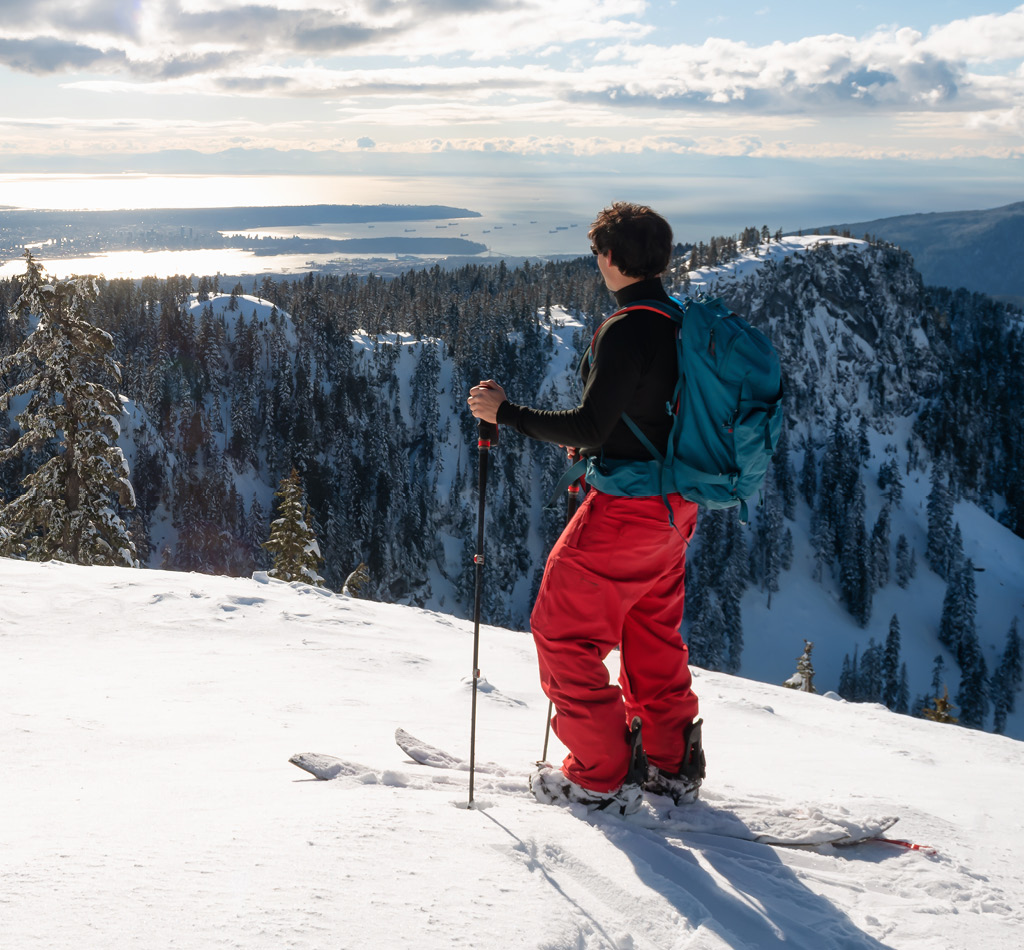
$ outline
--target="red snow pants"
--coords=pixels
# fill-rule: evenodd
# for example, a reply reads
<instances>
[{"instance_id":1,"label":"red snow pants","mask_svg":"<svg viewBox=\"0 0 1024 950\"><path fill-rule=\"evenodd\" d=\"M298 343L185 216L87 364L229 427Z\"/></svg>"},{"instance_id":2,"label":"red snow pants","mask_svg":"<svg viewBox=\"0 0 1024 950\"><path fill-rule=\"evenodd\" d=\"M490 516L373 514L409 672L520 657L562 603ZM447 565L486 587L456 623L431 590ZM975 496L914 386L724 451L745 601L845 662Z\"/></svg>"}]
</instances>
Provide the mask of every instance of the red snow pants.
<instances>
[{"instance_id":1,"label":"red snow pants","mask_svg":"<svg viewBox=\"0 0 1024 950\"><path fill-rule=\"evenodd\" d=\"M681 637L686 549L696 525L697 505L677 495L668 496L676 526L671 525L662 497L626 498L591 490L551 551L531 617L531 627L538 653L541 685L557 711L551 726L569 751L561 769L569 779L592 791L614 791L624 780L629 764L628 721L640 716L645 750L651 764L675 774L684 758L683 730L696 718L698 706L688 666L688 650ZM620 686L612 685L604 660L615 647L620 647Z\"/></svg>"}]
</instances>

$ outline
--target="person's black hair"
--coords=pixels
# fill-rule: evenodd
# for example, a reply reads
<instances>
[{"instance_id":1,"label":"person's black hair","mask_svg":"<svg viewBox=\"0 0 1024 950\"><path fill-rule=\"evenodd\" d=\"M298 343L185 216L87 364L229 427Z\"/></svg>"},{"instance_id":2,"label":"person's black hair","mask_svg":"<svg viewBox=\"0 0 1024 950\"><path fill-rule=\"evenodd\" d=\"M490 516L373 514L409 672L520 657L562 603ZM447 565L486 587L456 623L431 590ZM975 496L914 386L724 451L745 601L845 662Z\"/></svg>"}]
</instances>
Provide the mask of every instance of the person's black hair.
<instances>
[{"instance_id":1,"label":"person's black hair","mask_svg":"<svg viewBox=\"0 0 1024 950\"><path fill-rule=\"evenodd\" d=\"M611 262L627 277L648 278L660 275L667 269L673 248L673 237L671 228L667 221L648 206L618 201L601 211L591 226L588 235L594 248L601 253L611 251Z\"/></svg>"}]
</instances>

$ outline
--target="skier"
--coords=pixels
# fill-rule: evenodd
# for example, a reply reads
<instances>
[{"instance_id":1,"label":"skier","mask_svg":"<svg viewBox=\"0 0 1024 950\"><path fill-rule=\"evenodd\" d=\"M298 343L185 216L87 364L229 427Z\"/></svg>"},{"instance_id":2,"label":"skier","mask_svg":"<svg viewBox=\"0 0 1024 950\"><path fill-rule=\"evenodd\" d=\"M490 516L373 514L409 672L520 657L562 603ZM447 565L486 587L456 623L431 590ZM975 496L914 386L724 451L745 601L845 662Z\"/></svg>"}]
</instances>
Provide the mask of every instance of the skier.
<instances>
[{"instance_id":1,"label":"skier","mask_svg":"<svg viewBox=\"0 0 1024 950\"><path fill-rule=\"evenodd\" d=\"M560 769L543 767L531 777L531 789L542 803L574 801L627 814L639 809L643 790L671 796L677 803L695 800L704 772L697 699L692 690L687 648L681 637L686 549L696 527L697 505L676 494L667 496L671 519L662 495L629 497L591 489L549 555L531 618L543 689L557 710L551 726L569 751ZM513 404L495 380L482 381L469 391L469 408L477 419L509 426L532 438L578 449L585 458L650 461L650 454L620 417L626 412L663 454L672 420L667 410L677 378L675 323L661 314L640 308L604 322L581 365L583 399L574 410L549 411ZM646 206L617 201L598 215L588 233L601 276L621 309L641 300L670 301L660 277L669 264L673 232L665 219ZM649 763L646 777L630 775L631 743L627 726L636 716L641 720L643 747ZM611 683L603 661L614 648L621 648L619 687Z\"/></svg>"}]
</instances>

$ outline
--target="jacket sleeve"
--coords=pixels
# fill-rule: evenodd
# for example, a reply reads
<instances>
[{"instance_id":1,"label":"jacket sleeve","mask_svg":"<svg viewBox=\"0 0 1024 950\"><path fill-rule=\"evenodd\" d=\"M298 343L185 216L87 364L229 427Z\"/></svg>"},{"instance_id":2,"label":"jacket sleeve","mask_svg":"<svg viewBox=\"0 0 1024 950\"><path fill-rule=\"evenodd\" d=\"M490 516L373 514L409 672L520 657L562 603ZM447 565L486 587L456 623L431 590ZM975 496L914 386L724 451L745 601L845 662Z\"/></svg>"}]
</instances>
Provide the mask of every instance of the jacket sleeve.
<instances>
[{"instance_id":1,"label":"jacket sleeve","mask_svg":"<svg viewBox=\"0 0 1024 950\"><path fill-rule=\"evenodd\" d=\"M511 426L526 436L542 441L580 448L587 454L594 452L607 440L639 383L644 370L642 357L635 333L626 319L619 319L609 324L600 334L595 345L580 404L574 409L559 411L541 410L506 402L499 407L497 418L499 424Z\"/></svg>"}]
</instances>

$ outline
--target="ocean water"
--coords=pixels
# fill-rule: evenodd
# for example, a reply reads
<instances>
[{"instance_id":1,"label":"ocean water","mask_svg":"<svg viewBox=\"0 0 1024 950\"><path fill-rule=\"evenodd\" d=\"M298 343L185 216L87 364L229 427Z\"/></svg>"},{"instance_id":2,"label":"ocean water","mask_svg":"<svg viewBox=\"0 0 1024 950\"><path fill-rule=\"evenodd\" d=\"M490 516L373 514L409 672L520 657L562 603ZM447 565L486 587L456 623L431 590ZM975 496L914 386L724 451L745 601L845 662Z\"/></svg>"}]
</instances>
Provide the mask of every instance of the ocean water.
<instances>
[{"instance_id":1,"label":"ocean water","mask_svg":"<svg viewBox=\"0 0 1024 950\"><path fill-rule=\"evenodd\" d=\"M588 254L587 227L601 204L589 201L586 186L578 186L575 199L561 184L510 179L371 178L351 176L295 176L9 175L0 177L0 207L55 210L91 210L328 204L443 204L479 212L481 217L469 218L324 225L311 221L304 227L271 227L247 230L247 234L282 237L334 238L387 237L459 237L486 245L487 251L479 255L480 260ZM259 256L237 249L154 251L117 251L74 258L48 258L45 244L32 250L53 277L63 278L72 274L95 273L111 277L164 277L176 274L283 274L304 272L332 261L396 260L396 254L305 253ZM24 272L21 256L0 259L0 278ZM433 260L438 255L405 255Z\"/></svg>"},{"instance_id":2,"label":"ocean water","mask_svg":"<svg viewBox=\"0 0 1024 950\"><path fill-rule=\"evenodd\" d=\"M956 163L940 163L926 175L916 166L887 162L780 163L765 160L692 158L663 162L652 175L613 166L602 174L555 165L523 176L426 175L420 176L292 175L0 174L0 228L4 207L64 210L339 204L444 204L480 212L478 219L349 226L311 224L302 228L266 228L258 233L318 237L462 236L487 246L480 259L588 254L587 227L597 210L618 199L649 203L667 217L679 242L707 241L712 235L739 234L747 225L789 231L848 221L860 221L906 213L993 207L1020 199L1020 163L988 162L983 169ZM110 277L185 274L253 275L302 272L346 257L339 254L294 254L260 258L238 249L205 251L115 252L84 258L47 261L47 270L57 278L72 273L101 273ZM20 251L0 260L0 277L23 272ZM394 254L373 257L395 260ZM37 252L45 262L45 247Z\"/></svg>"}]
</instances>

